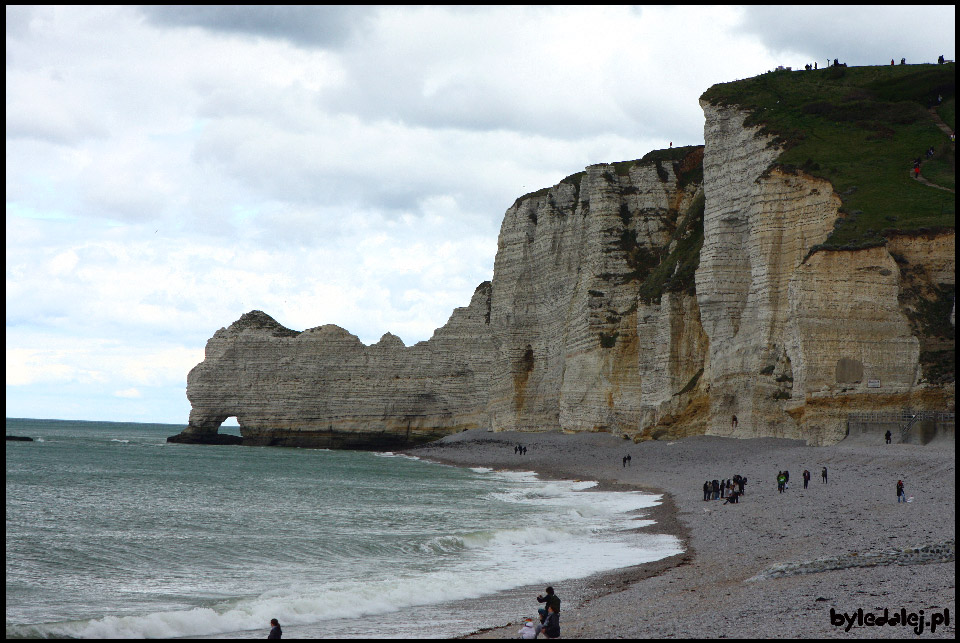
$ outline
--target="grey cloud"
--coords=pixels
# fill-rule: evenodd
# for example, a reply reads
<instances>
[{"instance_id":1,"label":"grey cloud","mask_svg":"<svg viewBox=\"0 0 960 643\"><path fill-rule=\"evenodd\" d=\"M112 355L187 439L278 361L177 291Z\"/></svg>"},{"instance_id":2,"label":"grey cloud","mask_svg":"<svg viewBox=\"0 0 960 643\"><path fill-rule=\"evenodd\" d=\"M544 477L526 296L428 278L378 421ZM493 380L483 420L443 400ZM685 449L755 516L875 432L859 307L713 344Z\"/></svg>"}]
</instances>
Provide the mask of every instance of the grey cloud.
<instances>
[{"instance_id":1,"label":"grey cloud","mask_svg":"<svg viewBox=\"0 0 960 643\"><path fill-rule=\"evenodd\" d=\"M29 23L33 13L33 8L22 6L13 6L7 5L5 13L5 29L7 37L19 37L25 34L29 28Z\"/></svg>"},{"instance_id":2,"label":"grey cloud","mask_svg":"<svg viewBox=\"0 0 960 643\"><path fill-rule=\"evenodd\" d=\"M152 23L165 26L200 27L209 30L287 40L300 46L325 48L342 46L375 10L371 7L355 6L282 6L262 5L240 6L153 6L142 6L141 11Z\"/></svg>"},{"instance_id":3,"label":"grey cloud","mask_svg":"<svg viewBox=\"0 0 960 643\"><path fill-rule=\"evenodd\" d=\"M941 53L952 59L955 46L955 8L951 6L887 6L880 8L868 6L750 6L745 9L742 31L755 34L776 53L806 54L811 61L837 58L851 65L887 65L892 57L898 62L904 56L908 63L934 62Z\"/></svg>"}]
</instances>

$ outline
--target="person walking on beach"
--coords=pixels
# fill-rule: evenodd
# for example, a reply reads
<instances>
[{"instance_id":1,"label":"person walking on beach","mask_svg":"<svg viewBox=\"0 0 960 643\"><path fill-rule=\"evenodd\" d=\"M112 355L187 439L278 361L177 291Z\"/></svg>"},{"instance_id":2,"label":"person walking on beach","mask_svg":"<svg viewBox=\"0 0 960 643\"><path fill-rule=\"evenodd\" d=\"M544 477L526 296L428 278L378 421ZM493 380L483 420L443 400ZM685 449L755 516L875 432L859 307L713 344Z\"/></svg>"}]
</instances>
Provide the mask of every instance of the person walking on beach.
<instances>
[{"instance_id":1,"label":"person walking on beach","mask_svg":"<svg viewBox=\"0 0 960 643\"><path fill-rule=\"evenodd\" d=\"M891 442L892 434L890 430L887 430L885 434L885 438L886 444L890 444Z\"/></svg>"},{"instance_id":2,"label":"person walking on beach","mask_svg":"<svg viewBox=\"0 0 960 643\"><path fill-rule=\"evenodd\" d=\"M783 493L785 488L786 480L784 473L780 471L777 476L777 487L779 493Z\"/></svg>"},{"instance_id":3,"label":"person walking on beach","mask_svg":"<svg viewBox=\"0 0 960 643\"><path fill-rule=\"evenodd\" d=\"M627 454L626 458L627 464L628 466L632 466L632 458L630 454Z\"/></svg>"},{"instance_id":4,"label":"person walking on beach","mask_svg":"<svg viewBox=\"0 0 960 643\"><path fill-rule=\"evenodd\" d=\"M785 480L785 489L789 489L789 471L785 470L784 472Z\"/></svg>"},{"instance_id":5,"label":"person walking on beach","mask_svg":"<svg viewBox=\"0 0 960 643\"><path fill-rule=\"evenodd\" d=\"M712 487L713 499L715 500L719 498L719 483L717 479L712 480Z\"/></svg>"},{"instance_id":6,"label":"person walking on beach","mask_svg":"<svg viewBox=\"0 0 960 643\"><path fill-rule=\"evenodd\" d=\"M281 639L282 635L282 630L278 621L276 618L270 620L271 630L267 638L268 639Z\"/></svg>"},{"instance_id":7,"label":"person walking on beach","mask_svg":"<svg viewBox=\"0 0 960 643\"><path fill-rule=\"evenodd\" d=\"M552 586L548 586L545 590L546 596L537 595L537 601L540 603L546 603L545 607L538 610L540 617L541 623L545 623L546 618L550 608L552 607L555 613L559 613L560 609L560 599L556 595Z\"/></svg>"},{"instance_id":8,"label":"person walking on beach","mask_svg":"<svg viewBox=\"0 0 960 643\"><path fill-rule=\"evenodd\" d=\"M822 472L822 483L826 484L828 476L826 467L823 467Z\"/></svg>"},{"instance_id":9,"label":"person walking on beach","mask_svg":"<svg viewBox=\"0 0 960 643\"><path fill-rule=\"evenodd\" d=\"M706 501L710 500L711 490L711 486L709 481L705 481L703 488L703 500Z\"/></svg>"},{"instance_id":10,"label":"person walking on beach","mask_svg":"<svg viewBox=\"0 0 960 643\"><path fill-rule=\"evenodd\" d=\"M902 480L898 480L896 488L897 490L897 501L898 503L902 502L906 502L905 492L904 488L904 484Z\"/></svg>"},{"instance_id":11,"label":"person walking on beach","mask_svg":"<svg viewBox=\"0 0 960 643\"><path fill-rule=\"evenodd\" d=\"M555 610L553 605L548 604L546 617L543 626L542 631L546 638L554 639L560 637L559 612Z\"/></svg>"},{"instance_id":12,"label":"person walking on beach","mask_svg":"<svg viewBox=\"0 0 960 643\"><path fill-rule=\"evenodd\" d=\"M811 478L811 473L807 470L805 469L802 474L803 482L803 488L806 489L808 488L808 484Z\"/></svg>"},{"instance_id":13,"label":"person walking on beach","mask_svg":"<svg viewBox=\"0 0 960 643\"><path fill-rule=\"evenodd\" d=\"M627 457L625 455L622 459L622 465L624 469L626 466L627 461Z\"/></svg>"}]
</instances>

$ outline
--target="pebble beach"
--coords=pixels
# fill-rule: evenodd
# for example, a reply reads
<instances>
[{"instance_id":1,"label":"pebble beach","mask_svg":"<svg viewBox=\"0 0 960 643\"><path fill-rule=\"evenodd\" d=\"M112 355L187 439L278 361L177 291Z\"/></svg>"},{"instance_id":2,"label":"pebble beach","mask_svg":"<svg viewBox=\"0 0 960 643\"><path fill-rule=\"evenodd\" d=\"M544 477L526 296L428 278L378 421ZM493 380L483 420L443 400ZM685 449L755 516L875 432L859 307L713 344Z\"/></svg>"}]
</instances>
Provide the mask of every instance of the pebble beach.
<instances>
[{"instance_id":1,"label":"pebble beach","mask_svg":"<svg viewBox=\"0 0 960 643\"><path fill-rule=\"evenodd\" d=\"M685 553L651 563L554 585L563 602L560 623L563 638L731 638L735 637L850 638L955 637L955 450L953 442L924 446L862 442L810 448L801 441L770 438L749 439L697 436L675 441L631 442L603 432L586 434L493 432L478 430L466 431L408 451L409 455L448 464L534 472L545 478L597 481L602 489L642 490L663 495L661 505L637 517L657 521L645 530L676 535L684 544ZM525 616L536 616L538 587L517 594L501 625L472 633L466 638L515 638ZM737 473L749 479L744 495L737 504L703 500L703 481L732 478ZM783 494L777 492L776 477L780 470L790 471L790 486ZM907 625L874 624L883 614L910 619ZM903 479L909 502L897 503L896 482ZM806 468L813 474L808 490L803 488L801 473ZM527 447L526 456L514 453L518 443ZM821 468L828 468L828 483L821 482ZM630 466L623 466L623 457L630 454Z\"/></svg>"}]
</instances>

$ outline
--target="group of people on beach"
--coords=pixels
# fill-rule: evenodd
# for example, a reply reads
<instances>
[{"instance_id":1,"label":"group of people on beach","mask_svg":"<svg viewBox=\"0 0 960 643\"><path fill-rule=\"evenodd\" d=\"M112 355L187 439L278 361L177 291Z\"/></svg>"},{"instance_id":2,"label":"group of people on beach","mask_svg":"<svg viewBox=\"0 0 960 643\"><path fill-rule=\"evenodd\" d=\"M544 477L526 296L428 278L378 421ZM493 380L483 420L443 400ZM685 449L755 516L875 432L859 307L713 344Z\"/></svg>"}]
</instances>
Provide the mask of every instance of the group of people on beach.
<instances>
[{"instance_id":1,"label":"group of people on beach","mask_svg":"<svg viewBox=\"0 0 960 643\"><path fill-rule=\"evenodd\" d=\"M515 454L524 455L526 454L527 448L519 444L515 446Z\"/></svg>"},{"instance_id":2,"label":"group of people on beach","mask_svg":"<svg viewBox=\"0 0 960 643\"><path fill-rule=\"evenodd\" d=\"M520 639L536 639L541 632L547 638L560 638L559 618L560 608L560 598L556 596L553 586L548 586L545 590L545 595L537 595L537 603L546 603L543 608L538 609L539 617L539 623L530 617L526 618L523 625L518 633Z\"/></svg>"},{"instance_id":3,"label":"group of people on beach","mask_svg":"<svg viewBox=\"0 0 960 643\"><path fill-rule=\"evenodd\" d=\"M738 474L725 481L716 479L712 481L706 481L703 486L704 501L711 500L726 499L724 504L739 503L739 497L743 495L747 482L747 478Z\"/></svg>"},{"instance_id":4,"label":"group of people on beach","mask_svg":"<svg viewBox=\"0 0 960 643\"><path fill-rule=\"evenodd\" d=\"M779 472L776 478L777 482L778 492L783 494L789 487L789 471L785 470ZM802 472L803 488L807 490L812 475L810 471L806 469ZM821 474L822 478L822 483L827 484L828 476L827 468L823 466Z\"/></svg>"},{"instance_id":5,"label":"group of people on beach","mask_svg":"<svg viewBox=\"0 0 960 643\"><path fill-rule=\"evenodd\" d=\"M716 479L704 482L703 487L703 501L723 499L727 500L724 504L738 503L740 497L744 496L747 478L738 474L725 481ZM778 493L784 493L789 487L789 471L778 471L776 478ZM805 469L802 474L804 490L808 487L812 475L810 471ZM828 480L827 467L822 467L822 481L825 485Z\"/></svg>"}]
</instances>

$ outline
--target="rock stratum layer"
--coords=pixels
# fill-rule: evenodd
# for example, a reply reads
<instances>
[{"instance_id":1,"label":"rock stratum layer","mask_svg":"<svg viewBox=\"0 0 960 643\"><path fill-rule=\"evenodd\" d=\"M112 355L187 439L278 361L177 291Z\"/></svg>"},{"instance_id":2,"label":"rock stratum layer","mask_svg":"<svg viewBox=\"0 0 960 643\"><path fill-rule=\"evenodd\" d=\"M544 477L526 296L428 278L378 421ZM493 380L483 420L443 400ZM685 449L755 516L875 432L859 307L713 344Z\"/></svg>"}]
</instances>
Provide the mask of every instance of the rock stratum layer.
<instances>
[{"instance_id":1,"label":"rock stratum layer","mask_svg":"<svg viewBox=\"0 0 960 643\"><path fill-rule=\"evenodd\" d=\"M700 434L806 439L812 445L842 440L850 411L953 407L953 366L944 367L943 354L953 351L954 231L893 237L887 245L859 250L820 250L840 214L841 201L828 181L777 167L778 145L745 122L745 111L703 103L706 146L657 151L633 162L593 165L550 188L520 197L506 212L500 232L492 282L479 285L468 307L458 309L430 340L408 347L389 333L371 347L332 324L296 333L259 311L248 313L207 341L205 360L189 373L187 395L193 407L188 428L173 441L216 442L221 421L235 415L245 444L387 449L425 441L465 429L607 431L637 440Z\"/></svg>"}]
</instances>

